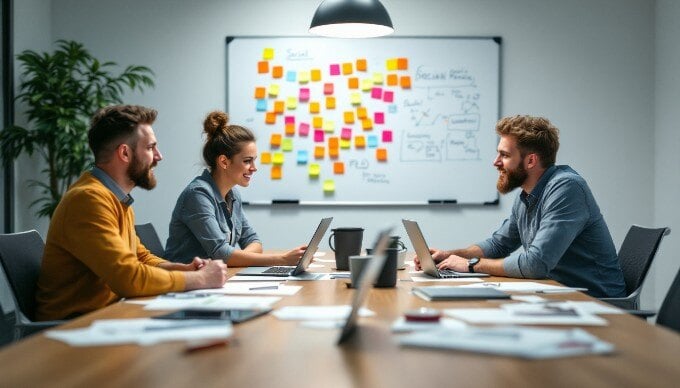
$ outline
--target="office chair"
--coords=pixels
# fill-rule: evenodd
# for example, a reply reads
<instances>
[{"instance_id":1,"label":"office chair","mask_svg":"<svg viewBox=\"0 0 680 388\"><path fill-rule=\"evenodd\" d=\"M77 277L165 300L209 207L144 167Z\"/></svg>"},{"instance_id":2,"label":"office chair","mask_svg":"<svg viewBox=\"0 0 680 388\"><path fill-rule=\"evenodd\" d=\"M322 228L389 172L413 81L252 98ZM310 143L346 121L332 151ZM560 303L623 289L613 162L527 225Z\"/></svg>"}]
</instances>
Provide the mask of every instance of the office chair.
<instances>
[{"instance_id":1,"label":"office chair","mask_svg":"<svg viewBox=\"0 0 680 388\"><path fill-rule=\"evenodd\" d=\"M15 321L14 326L14 341L42 330L64 323L66 321L51 321L35 322L36 301L35 296L37 284L44 248L44 242L37 231L33 230L24 232L0 235L0 259L9 287L14 308Z\"/></svg>"},{"instance_id":2,"label":"office chair","mask_svg":"<svg viewBox=\"0 0 680 388\"><path fill-rule=\"evenodd\" d=\"M599 299L623 309L632 310L639 309L639 305L640 293L644 280L663 237L670 234L670 228L666 227L660 228L647 228L635 225L632 225L627 234L620 248L618 255L620 265L623 273L627 296L616 298L601 298Z\"/></svg>"},{"instance_id":3,"label":"office chair","mask_svg":"<svg viewBox=\"0 0 680 388\"><path fill-rule=\"evenodd\" d=\"M145 224L135 225L136 232L142 243L151 253L159 257L163 257L164 253L164 247L152 223L147 223Z\"/></svg>"}]
</instances>

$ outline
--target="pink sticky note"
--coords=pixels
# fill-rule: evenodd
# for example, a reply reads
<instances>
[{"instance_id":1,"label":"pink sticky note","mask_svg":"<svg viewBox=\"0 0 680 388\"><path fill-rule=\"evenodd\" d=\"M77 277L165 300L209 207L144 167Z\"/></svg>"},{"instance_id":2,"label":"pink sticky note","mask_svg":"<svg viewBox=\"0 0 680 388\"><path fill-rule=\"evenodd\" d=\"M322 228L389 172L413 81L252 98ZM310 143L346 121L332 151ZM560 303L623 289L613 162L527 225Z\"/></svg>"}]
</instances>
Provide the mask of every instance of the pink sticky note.
<instances>
[{"instance_id":1,"label":"pink sticky note","mask_svg":"<svg viewBox=\"0 0 680 388\"><path fill-rule=\"evenodd\" d=\"M392 130L383 130L382 135L382 141L385 142L392 142Z\"/></svg>"},{"instance_id":2,"label":"pink sticky note","mask_svg":"<svg viewBox=\"0 0 680 388\"><path fill-rule=\"evenodd\" d=\"M300 123L298 131L300 136L308 136L310 128L310 125L307 123Z\"/></svg>"},{"instance_id":3,"label":"pink sticky note","mask_svg":"<svg viewBox=\"0 0 680 388\"><path fill-rule=\"evenodd\" d=\"M342 128L341 135L341 139L347 140L351 139L352 133L352 132L351 128L345 128Z\"/></svg>"},{"instance_id":4,"label":"pink sticky note","mask_svg":"<svg viewBox=\"0 0 680 388\"><path fill-rule=\"evenodd\" d=\"M295 116L285 116L285 124L295 124Z\"/></svg>"},{"instance_id":5,"label":"pink sticky note","mask_svg":"<svg viewBox=\"0 0 680 388\"><path fill-rule=\"evenodd\" d=\"M382 99L382 88L374 87L371 91L371 97L375 99Z\"/></svg>"},{"instance_id":6,"label":"pink sticky note","mask_svg":"<svg viewBox=\"0 0 680 388\"><path fill-rule=\"evenodd\" d=\"M384 124L384 113L382 112L375 112L374 115L374 123L377 124Z\"/></svg>"},{"instance_id":7,"label":"pink sticky note","mask_svg":"<svg viewBox=\"0 0 680 388\"><path fill-rule=\"evenodd\" d=\"M385 102L392 103L394 100L394 92L385 90L383 94L383 101Z\"/></svg>"},{"instance_id":8,"label":"pink sticky note","mask_svg":"<svg viewBox=\"0 0 680 388\"><path fill-rule=\"evenodd\" d=\"M330 75L334 76L339 75L340 75L340 65L338 64L331 64L330 67Z\"/></svg>"},{"instance_id":9,"label":"pink sticky note","mask_svg":"<svg viewBox=\"0 0 680 388\"><path fill-rule=\"evenodd\" d=\"M325 83L324 86L324 95L332 95L334 91L334 84L332 83Z\"/></svg>"},{"instance_id":10,"label":"pink sticky note","mask_svg":"<svg viewBox=\"0 0 680 388\"><path fill-rule=\"evenodd\" d=\"M299 91L299 101L303 102L308 101L309 101L310 97L310 92L309 88L300 88Z\"/></svg>"},{"instance_id":11,"label":"pink sticky note","mask_svg":"<svg viewBox=\"0 0 680 388\"><path fill-rule=\"evenodd\" d=\"M323 143L324 141L324 131L322 130L314 130L314 141L317 142Z\"/></svg>"}]
</instances>

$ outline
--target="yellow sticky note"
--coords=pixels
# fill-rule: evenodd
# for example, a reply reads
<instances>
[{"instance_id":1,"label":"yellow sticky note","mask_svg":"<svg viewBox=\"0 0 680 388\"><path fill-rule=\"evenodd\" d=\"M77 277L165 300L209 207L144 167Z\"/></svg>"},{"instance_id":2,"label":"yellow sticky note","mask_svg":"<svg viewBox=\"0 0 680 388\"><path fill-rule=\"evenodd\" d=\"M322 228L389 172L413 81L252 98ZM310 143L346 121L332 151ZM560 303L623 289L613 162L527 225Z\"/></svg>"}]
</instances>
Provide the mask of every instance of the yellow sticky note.
<instances>
[{"instance_id":1,"label":"yellow sticky note","mask_svg":"<svg viewBox=\"0 0 680 388\"><path fill-rule=\"evenodd\" d=\"M373 86L373 82L372 79L362 79L361 82L361 90L363 91L367 91L371 90Z\"/></svg>"},{"instance_id":2,"label":"yellow sticky note","mask_svg":"<svg viewBox=\"0 0 680 388\"><path fill-rule=\"evenodd\" d=\"M354 112L350 111L345 111L344 114L344 122L347 124L353 124L354 122Z\"/></svg>"},{"instance_id":3,"label":"yellow sticky note","mask_svg":"<svg viewBox=\"0 0 680 388\"><path fill-rule=\"evenodd\" d=\"M320 109L320 105L319 102L310 102L309 105L309 113L314 114L315 114L319 113Z\"/></svg>"},{"instance_id":4,"label":"yellow sticky note","mask_svg":"<svg viewBox=\"0 0 680 388\"><path fill-rule=\"evenodd\" d=\"M276 166L272 166L271 171L271 179L274 180L278 180L282 178L282 167L280 166L274 165Z\"/></svg>"},{"instance_id":5,"label":"yellow sticky note","mask_svg":"<svg viewBox=\"0 0 680 388\"><path fill-rule=\"evenodd\" d=\"M283 101L279 100L278 100L274 102L274 113L278 114L282 114L284 111L285 106Z\"/></svg>"},{"instance_id":6,"label":"yellow sticky note","mask_svg":"<svg viewBox=\"0 0 680 388\"><path fill-rule=\"evenodd\" d=\"M377 150L376 148L376 159L379 161L387 161L387 149L382 148L378 148Z\"/></svg>"},{"instance_id":7,"label":"yellow sticky note","mask_svg":"<svg viewBox=\"0 0 680 388\"><path fill-rule=\"evenodd\" d=\"M393 71L398 69L398 60L395 58L390 58L392 59L387 59L386 64L386 69L390 71Z\"/></svg>"},{"instance_id":8,"label":"yellow sticky note","mask_svg":"<svg viewBox=\"0 0 680 388\"><path fill-rule=\"evenodd\" d=\"M275 152L273 155L273 157L272 161L274 165L282 165L284 162L284 154L281 152Z\"/></svg>"},{"instance_id":9,"label":"yellow sticky note","mask_svg":"<svg viewBox=\"0 0 680 388\"><path fill-rule=\"evenodd\" d=\"M342 64L342 73L343 75L347 75L352 74L353 70L353 65L351 62L347 62Z\"/></svg>"},{"instance_id":10,"label":"yellow sticky note","mask_svg":"<svg viewBox=\"0 0 680 388\"><path fill-rule=\"evenodd\" d=\"M356 105L360 105L361 103L361 94L357 92L354 92L350 94L350 100L351 104Z\"/></svg>"},{"instance_id":11,"label":"yellow sticky note","mask_svg":"<svg viewBox=\"0 0 680 388\"><path fill-rule=\"evenodd\" d=\"M344 174L344 162L334 162L333 167L335 175L336 174Z\"/></svg>"},{"instance_id":12,"label":"yellow sticky note","mask_svg":"<svg viewBox=\"0 0 680 388\"><path fill-rule=\"evenodd\" d=\"M367 109L364 107L357 107L357 118L359 119L363 119L367 118Z\"/></svg>"},{"instance_id":13,"label":"yellow sticky note","mask_svg":"<svg viewBox=\"0 0 680 388\"><path fill-rule=\"evenodd\" d=\"M321 79L321 70L319 69L312 69L311 72L311 80L315 82L320 81Z\"/></svg>"},{"instance_id":14,"label":"yellow sticky note","mask_svg":"<svg viewBox=\"0 0 680 388\"><path fill-rule=\"evenodd\" d=\"M330 133L334 132L335 126L334 121L330 120L323 120L322 130L323 128L324 132L326 132Z\"/></svg>"},{"instance_id":15,"label":"yellow sticky note","mask_svg":"<svg viewBox=\"0 0 680 388\"><path fill-rule=\"evenodd\" d=\"M280 146L281 144L282 137L281 134L280 134L274 133L276 134L271 134L270 141L270 145L275 148Z\"/></svg>"},{"instance_id":16,"label":"yellow sticky note","mask_svg":"<svg viewBox=\"0 0 680 388\"><path fill-rule=\"evenodd\" d=\"M287 152L289 152L293 150L293 142L291 138L283 138L282 141L282 145L281 147L282 151Z\"/></svg>"},{"instance_id":17,"label":"yellow sticky note","mask_svg":"<svg viewBox=\"0 0 680 388\"><path fill-rule=\"evenodd\" d=\"M366 71L367 69L367 60L365 59L357 59L356 62L356 67L357 71Z\"/></svg>"},{"instance_id":18,"label":"yellow sticky note","mask_svg":"<svg viewBox=\"0 0 680 388\"><path fill-rule=\"evenodd\" d=\"M286 102L286 106L288 110L292 110L296 109L298 99L295 97L287 97Z\"/></svg>"},{"instance_id":19,"label":"yellow sticky note","mask_svg":"<svg viewBox=\"0 0 680 388\"><path fill-rule=\"evenodd\" d=\"M358 148L365 148L366 144L366 140L364 136L362 135L358 135L360 136L356 136L354 140L355 142L355 147Z\"/></svg>"},{"instance_id":20,"label":"yellow sticky note","mask_svg":"<svg viewBox=\"0 0 680 388\"><path fill-rule=\"evenodd\" d=\"M273 97L274 97L278 96L280 88L278 84L271 84L269 87L268 94Z\"/></svg>"},{"instance_id":21,"label":"yellow sticky note","mask_svg":"<svg viewBox=\"0 0 680 388\"><path fill-rule=\"evenodd\" d=\"M333 180L324 180L323 185L323 191L326 193L333 193L335 190L335 184Z\"/></svg>"},{"instance_id":22,"label":"yellow sticky note","mask_svg":"<svg viewBox=\"0 0 680 388\"><path fill-rule=\"evenodd\" d=\"M373 127L373 123L372 119L368 118L366 118L362 120L362 128L365 130L371 130Z\"/></svg>"},{"instance_id":23,"label":"yellow sticky note","mask_svg":"<svg viewBox=\"0 0 680 388\"><path fill-rule=\"evenodd\" d=\"M373 84L376 85L374 84L382 85L384 80L383 74L381 73L373 73L372 80Z\"/></svg>"},{"instance_id":24,"label":"yellow sticky note","mask_svg":"<svg viewBox=\"0 0 680 388\"><path fill-rule=\"evenodd\" d=\"M317 159L323 159L325 155L325 147L321 146L316 146L314 150L314 157Z\"/></svg>"},{"instance_id":25,"label":"yellow sticky note","mask_svg":"<svg viewBox=\"0 0 680 388\"><path fill-rule=\"evenodd\" d=\"M269 152L263 152L261 153L260 162L262 164L270 164L272 159L271 157L271 153Z\"/></svg>"},{"instance_id":26,"label":"yellow sticky note","mask_svg":"<svg viewBox=\"0 0 680 388\"><path fill-rule=\"evenodd\" d=\"M262 59L265 60L270 60L274 58L274 49L272 48L264 48L263 51Z\"/></svg>"},{"instance_id":27,"label":"yellow sticky note","mask_svg":"<svg viewBox=\"0 0 680 388\"><path fill-rule=\"evenodd\" d=\"M319 177L321 168L319 164L317 164L313 163L309 165L308 172L310 177L313 178L317 178Z\"/></svg>"},{"instance_id":28,"label":"yellow sticky note","mask_svg":"<svg viewBox=\"0 0 680 388\"><path fill-rule=\"evenodd\" d=\"M335 97L331 96L327 96L326 99L326 109L335 109L336 105L336 101Z\"/></svg>"},{"instance_id":29,"label":"yellow sticky note","mask_svg":"<svg viewBox=\"0 0 680 388\"><path fill-rule=\"evenodd\" d=\"M340 142L340 148L343 149L349 149L351 146L351 141L348 139L341 139Z\"/></svg>"},{"instance_id":30,"label":"yellow sticky note","mask_svg":"<svg viewBox=\"0 0 680 388\"><path fill-rule=\"evenodd\" d=\"M312 118L312 124L313 128L319 129L323 127L324 120L323 119L321 116L316 116Z\"/></svg>"},{"instance_id":31,"label":"yellow sticky note","mask_svg":"<svg viewBox=\"0 0 680 388\"><path fill-rule=\"evenodd\" d=\"M299 83L308 83L310 79L310 72L308 71L299 71L298 74L298 79Z\"/></svg>"}]
</instances>

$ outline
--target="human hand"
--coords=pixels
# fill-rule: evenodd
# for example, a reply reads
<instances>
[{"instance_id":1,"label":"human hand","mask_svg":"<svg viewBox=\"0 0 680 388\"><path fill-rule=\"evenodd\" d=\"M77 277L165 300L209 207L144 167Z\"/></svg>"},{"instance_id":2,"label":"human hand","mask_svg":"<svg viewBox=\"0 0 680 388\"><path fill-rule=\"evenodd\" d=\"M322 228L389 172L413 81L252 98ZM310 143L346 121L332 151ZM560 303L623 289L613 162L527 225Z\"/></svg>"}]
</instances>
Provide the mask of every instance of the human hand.
<instances>
[{"instance_id":1,"label":"human hand","mask_svg":"<svg viewBox=\"0 0 680 388\"><path fill-rule=\"evenodd\" d=\"M306 250L307 246L303 245L295 248L283 254L281 258L285 265L296 265Z\"/></svg>"},{"instance_id":2,"label":"human hand","mask_svg":"<svg viewBox=\"0 0 680 388\"><path fill-rule=\"evenodd\" d=\"M436 264L437 263L447 258L450 254L450 252L442 250L439 250L435 248L430 248L429 250L432 257ZM417 257L418 256L414 257L414 262L416 270L422 270L422 267L421 267L419 258Z\"/></svg>"},{"instance_id":3,"label":"human hand","mask_svg":"<svg viewBox=\"0 0 680 388\"><path fill-rule=\"evenodd\" d=\"M194 257L191 263L187 264L188 267L189 265L190 270L198 270L205 266L210 260L208 259L203 259L199 257Z\"/></svg>"},{"instance_id":4,"label":"human hand","mask_svg":"<svg viewBox=\"0 0 680 388\"><path fill-rule=\"evenodd\" d=\"M469 272L468 267L468 260L460 256L455 255L451 254L437 265L437 268L441 270L444 269L450 269L459 272Z\"/></svg>"},{"instance_id":5,"label":"human hand","mask_svg":"<svg viewBox=\"0 0 680 388\"><path fill-rule=\"evenodd\" d=\"M223 286L227 279L227 265L223 261L219 260L206 260L204 266L198 269L198 273L202 275L203 280L205 288L217 288Z\"/></svg>"}]
</instances>

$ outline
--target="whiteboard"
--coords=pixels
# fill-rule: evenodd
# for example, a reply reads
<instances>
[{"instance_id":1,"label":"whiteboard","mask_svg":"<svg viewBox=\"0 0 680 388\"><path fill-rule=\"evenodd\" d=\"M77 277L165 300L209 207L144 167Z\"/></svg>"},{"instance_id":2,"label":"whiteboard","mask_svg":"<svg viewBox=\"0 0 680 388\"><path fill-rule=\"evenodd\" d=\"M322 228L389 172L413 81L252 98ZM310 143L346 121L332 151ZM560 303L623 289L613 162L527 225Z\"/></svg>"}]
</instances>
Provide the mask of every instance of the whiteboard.
<instances>
[{"instance_id":1,"label":"whiteboard","mask_svg":"<svg viewBox=\"0 0 680 388\"><path fill-rule=\"evenodd\" d=\"M497 137L494 128L499 116L500 60L501 38L411 38L343 39L288 37L227 37L227 109L231 123L243 125L253 130L257 138L258 168L249 187L241 190L244 200L251 204L292 203L306 204L375 205L451 203L466 204L497 203L496 170L491 165L496 153Z\"/></svg>"}]
</instances>

